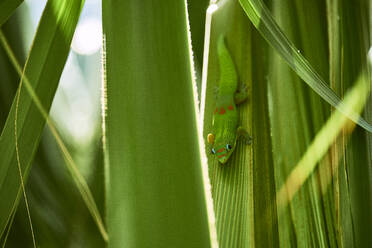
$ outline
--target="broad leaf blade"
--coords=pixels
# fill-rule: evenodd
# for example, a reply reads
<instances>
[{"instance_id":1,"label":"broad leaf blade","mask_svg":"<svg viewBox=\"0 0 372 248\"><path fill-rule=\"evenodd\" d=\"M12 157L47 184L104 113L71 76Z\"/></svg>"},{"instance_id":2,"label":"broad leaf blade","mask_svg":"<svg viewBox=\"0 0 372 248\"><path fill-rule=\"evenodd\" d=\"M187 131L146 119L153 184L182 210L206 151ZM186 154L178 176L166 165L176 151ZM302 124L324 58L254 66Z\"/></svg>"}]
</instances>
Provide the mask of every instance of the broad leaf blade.
<instances>
[{"instance_id":1,"label":"broad leaf blade","mask_svg":"<svg viewBox=\"0 0 372 248\"><path fill-rule=\"evenodd\" d=\"M105 71L105 103L104 137L106 169L107 221L110 238L109 247L210 247L207 212L201 170L201 153L199 148L195 97L193 92L191 60L187 32L186 6L184 1L139 1L135 0L123 1L103 0L103 26L105 42L104 67Z\"/></svg>"}]
</instances>

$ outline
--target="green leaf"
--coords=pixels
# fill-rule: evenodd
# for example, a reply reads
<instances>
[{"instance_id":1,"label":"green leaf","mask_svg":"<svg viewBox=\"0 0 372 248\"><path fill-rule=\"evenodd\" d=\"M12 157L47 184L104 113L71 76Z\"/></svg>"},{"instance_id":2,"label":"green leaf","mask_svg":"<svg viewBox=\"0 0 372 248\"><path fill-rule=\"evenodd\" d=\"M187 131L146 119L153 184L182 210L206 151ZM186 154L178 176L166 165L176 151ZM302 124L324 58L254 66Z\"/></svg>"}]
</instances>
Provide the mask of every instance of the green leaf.
<instances>
[{"instance_id":1,"label":"green leaf","mask_svg":"<svg viewBox=\"0 0 372 248\"><path fill-rule=\"evenodd\" d=\"M285 35L277 24L262 0L239 0L240 3L253 24L268 42L283 58L294 71L320 96L326 101L342 113L347 114L346 106L342 105L340 98L329 87L321 76L315 71L311 65L293 44ZM356 113L348 113L348 117L353 121L368 131L372 133L372 125L367 122Z\"/></svg>"},{"instance_id":2,"label":"green leaf","mask_svg":"<svg viewBox=\"0 0 372 248\"><path fill-rule=\"evenodd\" d=\"M0 27L4 24L7 19L12 15L15 10L23 1L24 0L0 0Z\"/></svg>"},{"instance_id":3,"label":"green leaf","mask_svg":"<svg viewBox=\"0 0 372 248\"><path fill-rule=\"evenodd\" d=\"M274 49L270 49L270 54L268 61L269 72L267 77L268 83L269 106L271 133L273 148L273 164L276 192L280 189L293 168L302 157L316 132L322 127L329 112L321 98L307 87L285 62ZM278 211L279 243L281 247L323 247L334 242L333 229L327 229L328 218L327 197L322 197L321 190L322 185L318 180L323 174L317 170L300 189L298 193L291 202L289 207ZM275 19L283 29L309 59L323 75L327 75L328 68L327 63L327 45L325 38L326 32L321 1L306 2L288 1L280 2L274 1L272 7ZM323 166L330 168L330 164L325 161ZM300 15L305 9L309 15ZM317 20L313 26L312 19ZM333 223L330 222L332 228Z\"/></svg>"},{"instance_id":4,"label":"green leaf","mask_svg":"<svg viewBox=\"0 0 372 248\"><path fill-rule=\"evenodd\" d=\"M346 183L347 191L340 189L341 198L340 205L342 212L342 217L347 217L351 215L352 219L351 224L347 218L341 219L344 237L343 238L345 248L354 240L354 247L368 247L372 242L372 236L368 230L372 223L372 213L370 210L372 207L372 161L371 157L372 153L372 135L357 127L342 151L344 162L344 167L342 173ZM372 68L368 67L366 55L372 44L371 39L371 9L365 7L370 5L369 1L364 0L352 1L339 1L339 15L338 20L341 26L340 32L341 44L340 52L342 56L341 82L340 87L343 92L350 87L362 70L368 70L370 74ZM371 122L371 111L372 103L370 99L366 106L365 115ZM350 239L350 233L353 233L354 239ZM369 53L369 59L371 59L371 53ZM371 79L368 84L372 85Z\"/></svg>"},{"instance_id":5,"label":"green leaf","mask_svg":"<svg viewBox=\"0 0 372 248\"><path fill-rule=\"evenodd\" d=\"M202 73L201 72L202 68L203 56L204 41L205 17L206 10L208 6L209 0L188 0L188 9L190 24L190 29L192 44L193 58L196 76L199 101L200 101L201 91L201 77Z\"/></svg>"},{"instance_id":6,"label":"green leaf","mask_svg":"<svg viewBox=\"0 0 372 248\"><path fill-rule=\"evenodd\" d=\"M207 138L212 129L213 114L216 102L215 91L219 81L219 61L217 55L217 40L223 34L226 38L226 44L232 56L237 71L239 83L247 84L249 99L237 107L240 117L239 124L246 128L254 140L251 145L247 145L240 141L227 164L221 165L213 155L208 156L209 170L216 217L218 239L220 247L274 247L278 242L278 236L275 200L275 186L273 177L270 133L268 115L267 86L264 82L267 74L267 64L264 53L267 48L260 37L246 17L238 2L234 1L221 1L214 5L210 5L207 15L207 28L206 39L210 45L205 47L208 56L204 58L204 67L202 100L201 106L203 110L203 136ZM206 149L211 149L207 144Z\"/></svg>"},{"instance_id":7,"label":"green leaf","mask_svg":"<svg viewBox=\"0 0 372 248\"><path fill-rule=\"evenodd\" d=\"M349 120L342 114L336 111L329 119L318 133L298 163L291 172L285 183L278 192L277 196L278 208L282 211L292 199L299 189L313 172L317 164L324 156L342 130L346 127L347 133L351 133L355 126L356 125L350 125ZM343 101L347 107L346 111L358 113L362 111L366 103L370 91L369 82L366 75L361 75L358 79L355 85L346 95Z\"/></svg>"},{"instance_id":8,"label":"green leaf","mask_svg":"<svg viewBox=\"0 0 372 248\"><path fill-rule=\"evenodd\" d=\"M83 4L83 0L69 0L63 1L49 0L46 5L29 55L25 66L24 73L36 93L39 97L41 103L47 111L49 110L65 63L68 55L71 41L79 16L81 8ZM0 233L4 232L7 223L11 214L15 209L17 202L16 198L19 192L20 186L20 178L17 169L16 155L15 151L14 122L16 108L15 99L0 138L0 157L2 158L0 162L0 199L8 199L0 205ZM23 172L27 175L41 135L45 122L45 117L41 114L28 93L23 90L19 101L17 121L18 131L18 143L20 159L20 163Z\"/></svg>"},{"instance_id":9,"label":"green leaf","mask_svg":"<svg viewBox=\"0 0 372 248\"><path fill-rule=\"evenodd\" d=\"M123 1L103 0L103 27L105 44L104 53L104 81L105 97L104 141L107 207L107 222L110 238L108 247L210 247L211 243L201 165L202 152L201 147L201 138L198 133L196 95L193 91L192 68L185 1L139 1L135 0Z\"/></svg>"},{"instance_id":10,"label":"green leaf","mask_svg":"<svg viewBox=\"0 0 372 248\"><path fill-rule=\"evenodd\" d=\"M349 187L345 171L345 159L343 155L345 151L345 142L348 138L343 131L335 141L330 153L332 161L334 161L335 166L332 166L332 174L334 183L331 190L334 204L330 204L331 208L335 209L334 220L334 228L337 234L336 239L338 247L353 247L355 242L353 231ZM327 16L329 52L329 74L330 86L337 94L342 96L344 91L342 78L343 69L346 71L349 68L343 68L344 59L342 44L342 29L343 25L340 21L341 15L340 7L342 6L341 1L337 1L327 0Z\"/></svg>"},{"instance_id":11,"label":"green leaf","mask_svg":"<svg viewBox=\"0 0 372 248\"><path fill-rule=\"evenodd\" d=\"M0 73L1 77L0 84L0 129L2 130L9 112L12 102L14 96L17 88L17 83L20 77L9 59L5 51L1 47L0 52ZM20 15L18 15L6 22L1 28L11 44L16 47L15 51L16 53L15 55L19 62L24 63L25 59L25 55L23 51L22 33L20 29L19 20Z\"/></svg>"}]
</instances>

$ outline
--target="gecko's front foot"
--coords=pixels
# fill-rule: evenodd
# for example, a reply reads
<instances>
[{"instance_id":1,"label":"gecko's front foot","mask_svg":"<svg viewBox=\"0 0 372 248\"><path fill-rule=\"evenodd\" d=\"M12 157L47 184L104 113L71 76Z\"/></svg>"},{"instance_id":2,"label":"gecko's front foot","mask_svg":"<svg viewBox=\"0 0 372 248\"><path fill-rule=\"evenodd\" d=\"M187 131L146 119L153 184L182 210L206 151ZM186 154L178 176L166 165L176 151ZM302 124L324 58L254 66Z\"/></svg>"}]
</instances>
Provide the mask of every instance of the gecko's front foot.
<instances>
[{"instance_id":1,"label":"gecko's front foot","mask_svg":"<svg viewBox=\"0 0 372 248\"><path fill-rule=\"evenodd\" d=\"M247 89L247 85L244 83L243 83L239 84L239 86L238 90L235 94L234 96L235 104L239 104L245 101L248 97Z\"/></svg>"},{"instance_id":2,"label":"gecko's front foot","mask_svg":"<svg viewBox=\"0 0 372 248\"><path fill-rule=\"evenodd\" d=\"M246 145L250 145L252 142L252 138L246 130L242 127L238 127L237 132L237 136L238 138L241 137L243 138L244 142Z\"/></svg>"}]
</instances>

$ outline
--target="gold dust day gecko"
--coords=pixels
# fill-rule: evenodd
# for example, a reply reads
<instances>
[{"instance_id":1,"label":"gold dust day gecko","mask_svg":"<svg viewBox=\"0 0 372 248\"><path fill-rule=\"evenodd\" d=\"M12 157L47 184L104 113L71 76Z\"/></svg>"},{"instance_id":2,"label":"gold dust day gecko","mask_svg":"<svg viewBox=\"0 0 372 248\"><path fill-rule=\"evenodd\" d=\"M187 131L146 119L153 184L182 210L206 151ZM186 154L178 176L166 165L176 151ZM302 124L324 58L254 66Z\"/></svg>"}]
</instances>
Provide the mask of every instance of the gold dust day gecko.
<instances>
[{"instance_id":1,"label":"gold dust day gecko","mask_svg":"<svg viewBox=\"0 0 372 248\"><path fill-rule=\"evenodd\" d=\"M237 139L243 136L249 145L251 139L247 131L238 125L238 113L236 109L236 105L243 102L247 99L246 85L242 83L238 90L238 79L235 67L231 56L225 44L224 37L220 35L217 46L217 51L218 55L220 72L219 87L216 102L216 106L213 117L212 129L212 133L209 133L207 139L211 147L211 151L217 158L219 162L223 164L227 162L236 147Z\"/></svg>"}]
</instances>

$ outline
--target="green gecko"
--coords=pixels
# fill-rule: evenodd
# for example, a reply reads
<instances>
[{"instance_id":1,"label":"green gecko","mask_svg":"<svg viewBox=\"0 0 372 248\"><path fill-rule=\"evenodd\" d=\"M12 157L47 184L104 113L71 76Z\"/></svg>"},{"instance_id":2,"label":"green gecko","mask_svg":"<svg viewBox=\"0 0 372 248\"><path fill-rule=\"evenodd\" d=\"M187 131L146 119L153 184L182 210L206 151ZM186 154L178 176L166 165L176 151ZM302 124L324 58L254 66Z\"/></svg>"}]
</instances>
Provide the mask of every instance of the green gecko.
<instances>
[{"instance_id":1,"label":"green gecko","mask_svg":"<svg viewBox=\"0 0 372 248\"><path fill-rule=\"evenodd\" d=\"M238 113L236 109L236 105L243 102L247 99L246 85L242 83L242 88L238 90L238 79L234 64L230 54L225 44L224 38L221 34L218 41L218 49L217 47L220 69L220 75L219 86L216 103L216 107L214 111L212 133L208 134L207 140L211 147L211 151L217 158L220 163L225 164L228 160L236 147L237 139L242 136L249 145L251 139L246 130L238 125Z\"/></svg>"}]
</instances>

